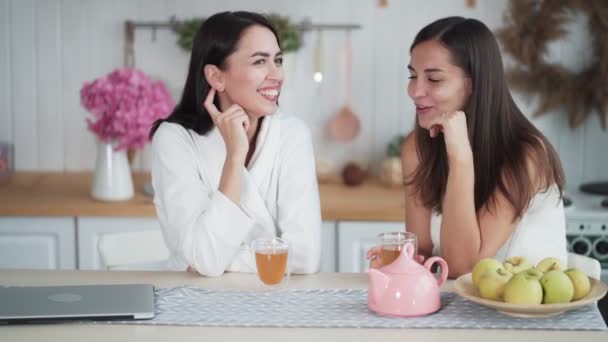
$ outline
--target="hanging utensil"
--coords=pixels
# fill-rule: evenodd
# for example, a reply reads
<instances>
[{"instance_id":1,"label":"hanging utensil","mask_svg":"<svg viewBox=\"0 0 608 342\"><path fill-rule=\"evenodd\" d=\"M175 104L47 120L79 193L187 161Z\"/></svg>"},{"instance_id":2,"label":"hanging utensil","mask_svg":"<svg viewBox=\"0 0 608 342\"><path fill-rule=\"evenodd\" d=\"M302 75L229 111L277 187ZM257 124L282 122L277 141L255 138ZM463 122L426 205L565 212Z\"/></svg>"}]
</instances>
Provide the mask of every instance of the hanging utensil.
<instances>
[{"instance_id":1,"label":"hanging utensil","mask_svg":"<svg viewBox=\"0 0 608 342\"><path fill-rule=\"evenodd\" d=\"M321 34L321 30L317 30L317 40L315 49L314 64L314 70L313 79L316 83L320 83L323 81L322 62L322 47Z\"/></svg>"},{"instance_id":2,"label":"hanging utensil","mask_svg":"<svg viewBox=\"0 0 608 342\"><path fill-rule=\"evenodd\" d=\"M350 104L350 98L351 64L352 52L350 30L347 30L346 43L344 54L344 69L343 73L344 85L344 98L345 104L334 116L331 120L329 126L331 136L336 140L340 142L349 142L358 136L360 132L361 126L360 120L352 110Z\"/></svg>"}]
</instances>

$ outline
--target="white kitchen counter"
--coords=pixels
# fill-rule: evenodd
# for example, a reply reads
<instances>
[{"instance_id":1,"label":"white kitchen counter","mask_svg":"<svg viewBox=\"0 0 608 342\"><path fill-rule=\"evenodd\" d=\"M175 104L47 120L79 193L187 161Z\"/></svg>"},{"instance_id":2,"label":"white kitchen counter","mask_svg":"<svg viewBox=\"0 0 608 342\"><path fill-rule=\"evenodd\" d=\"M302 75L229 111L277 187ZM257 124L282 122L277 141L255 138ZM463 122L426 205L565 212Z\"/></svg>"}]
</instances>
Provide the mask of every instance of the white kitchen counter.
<instances>
[{"instance_id":1,"label":"white kitchen counter","mask_svg":"<svg viewBox=\"0 0 608 342\"><path fill-rule=\"evenodd\" d=\"M133 325L57 324L47 325L25 325L0 327L0 341L44 341L48 342L81 341L91 342L100 341L177 341L240 341L244 342L267 341L350 341L447 341L454 342L489 341L494 342L507 341L512 342L537 341L567 342L608 341L608 332L564 331L442 329L352 329L292 328L235 328ZM171 287L187 285L198 286L211 289L251 289L257 286L255 275L230 273L218 278L205 278L192 273L180 272L128 272L0 270L0 285L56 285L112 283L151 283L159 287ZM308 276L292 276L289 288L367 288L367 274L351 273L321 273ZM452 289L452 283L448 281L442 290L448 291Z\"/></svg>"}]
</instances>

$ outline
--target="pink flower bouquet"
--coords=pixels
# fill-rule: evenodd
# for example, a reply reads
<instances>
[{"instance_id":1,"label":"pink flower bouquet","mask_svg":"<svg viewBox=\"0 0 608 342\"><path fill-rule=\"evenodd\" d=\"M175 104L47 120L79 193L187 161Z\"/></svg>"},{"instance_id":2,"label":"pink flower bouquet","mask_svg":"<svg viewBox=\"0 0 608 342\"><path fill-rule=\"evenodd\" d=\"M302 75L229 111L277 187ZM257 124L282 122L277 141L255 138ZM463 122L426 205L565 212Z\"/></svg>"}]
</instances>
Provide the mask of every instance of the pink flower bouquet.
<instances>
[{"instance_id":1,"label":"pink flower bouquet","mask_svg":"<svg viewBox=\"0 0 608 342\"><path fill-rule=\"evenodd\" d=\"M88 129L95 134L103 142L118 141L117 150L141 149L149 141L148 136L152 123L158 119L167 117L176 105L162 81L152 82L148 76L139 70L128 68L121 68L113 71L109 74L90 82L85 82L80 92L82 106L93 114L93 118L87 118Z\"/></svg>"}]
</instances>

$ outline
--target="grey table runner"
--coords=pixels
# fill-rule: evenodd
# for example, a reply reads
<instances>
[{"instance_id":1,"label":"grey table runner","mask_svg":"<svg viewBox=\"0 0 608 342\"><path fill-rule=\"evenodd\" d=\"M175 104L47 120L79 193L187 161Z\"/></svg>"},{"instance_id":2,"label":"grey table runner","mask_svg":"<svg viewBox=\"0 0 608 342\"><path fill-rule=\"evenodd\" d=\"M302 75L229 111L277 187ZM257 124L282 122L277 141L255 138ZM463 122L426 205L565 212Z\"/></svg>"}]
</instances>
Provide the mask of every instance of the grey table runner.
<instances>
[{"instance_id":1,"label":"grey table runner","mask_svg":"<svg viewBox=\"0 0 608 342\"><path fill-rule=\"evenodd\" d=\"M179 325L242 327L310 327L371 328L455 328L478 329L534 329L567 330L608 330L596 305L591 305L553 317L528 319L510 317L463 299L455 293L441 293L442 308L437 312L427 316L408 318L393 318L381 316L369 310L367 306L367 290L340 289L332 290L325 289L315 290L287 290L275 292L247 291L226 291L210 290L193 287L179 287L177 288L159 288L155 290L156 300L156 317L150 320L132 321L112 321L104 323L123 324Z\"/></svg>"}]
</instances>

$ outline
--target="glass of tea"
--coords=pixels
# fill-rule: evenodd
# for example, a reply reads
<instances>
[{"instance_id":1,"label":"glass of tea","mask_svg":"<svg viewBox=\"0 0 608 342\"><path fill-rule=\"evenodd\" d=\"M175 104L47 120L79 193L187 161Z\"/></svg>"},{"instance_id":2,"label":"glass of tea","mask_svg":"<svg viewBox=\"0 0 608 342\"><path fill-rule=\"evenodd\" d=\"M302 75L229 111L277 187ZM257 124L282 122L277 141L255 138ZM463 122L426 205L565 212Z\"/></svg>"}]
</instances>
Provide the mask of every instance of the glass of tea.
<instances>
[{"instance_id":1,"label":"glass of tea","mask_svg":"<svg viewBox=\"0 0 608 342\"><path fill-rule=\"evenodd\" d=\"M260 238L253 241L251 245L255 258L258 277L263 286L267 288L279 288L286 285L290 276L288 264L289 262L289 244L283 239L276 237L270 238Z\"/></svg>"},{"instance_id":2,"label":"glass of tea","mask_svg":"<svg viewBox=\"0 0 608 342\"><path fill-rule=\"evenodd\" d=\"M399 256L403 246L406 242L410 242L414 247L414 256L417 256L417 238L415 234L408 232L387 232L377 235L377 246L380 251L379 256L383 265L388 265L395 261Z\"/></svg>"}]
</instances>

